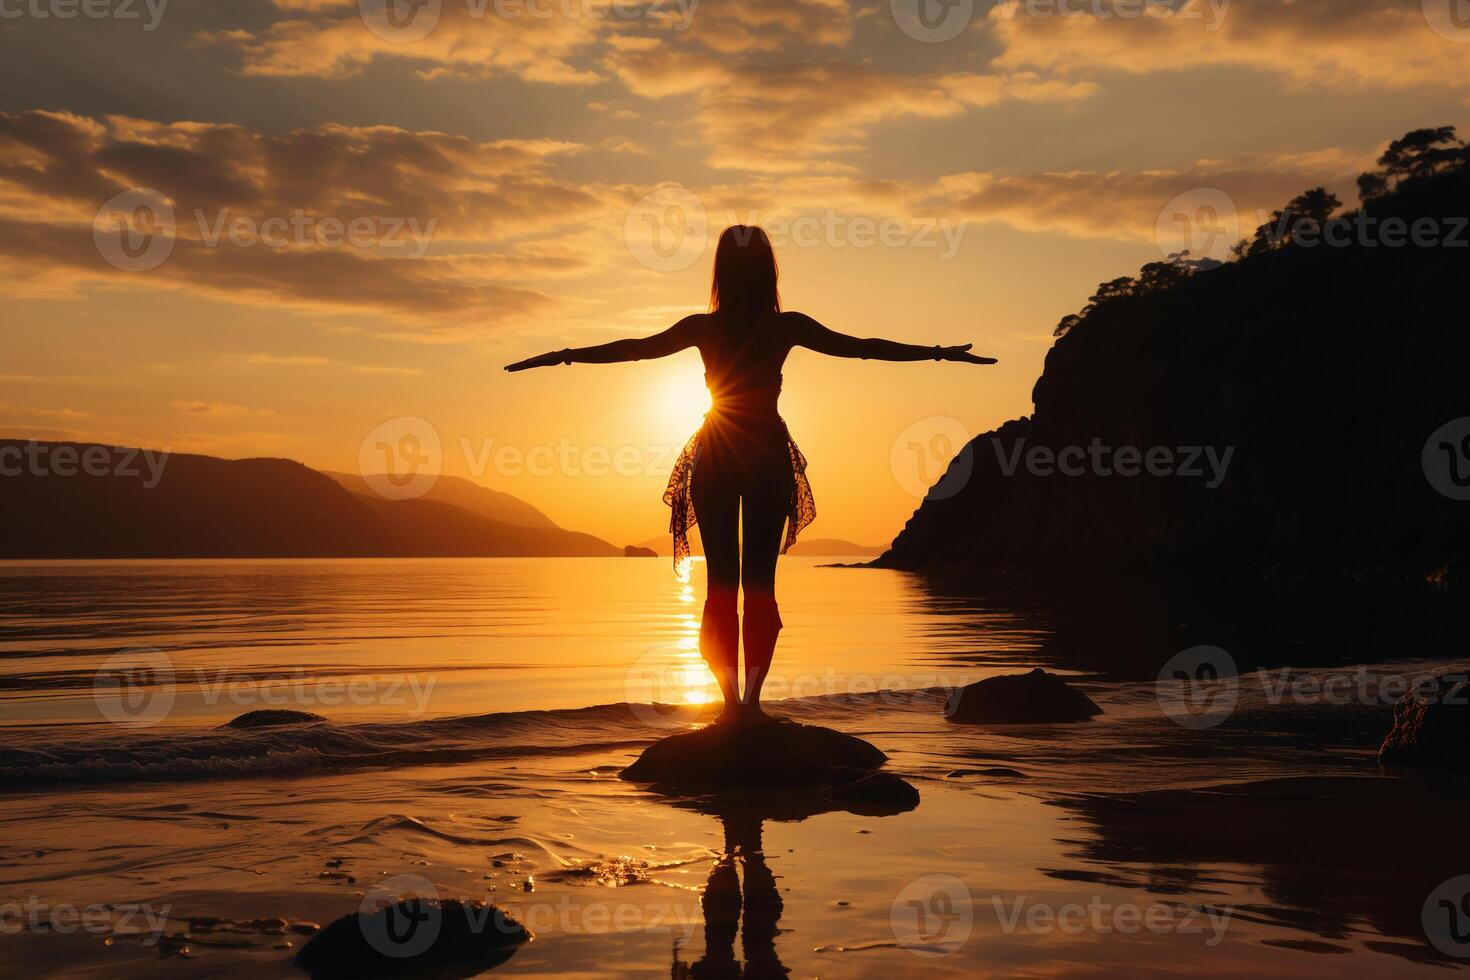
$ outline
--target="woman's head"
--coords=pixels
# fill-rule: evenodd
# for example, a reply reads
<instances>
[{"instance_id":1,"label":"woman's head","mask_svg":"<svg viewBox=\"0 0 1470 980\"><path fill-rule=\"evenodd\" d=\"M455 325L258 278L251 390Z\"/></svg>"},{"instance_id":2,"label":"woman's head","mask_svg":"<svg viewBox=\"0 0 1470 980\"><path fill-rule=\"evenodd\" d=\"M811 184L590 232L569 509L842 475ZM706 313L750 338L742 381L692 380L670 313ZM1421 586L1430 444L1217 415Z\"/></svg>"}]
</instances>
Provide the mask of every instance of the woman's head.
<instances>
[{"instance_id":1,"label":"woman's head","mask_svg":"<svg viewBox=\"0 0 1470 980\"><path fill-rule=\"evenodd\" d=\"M777 265L769 239L764 231L757 226L735 225L725 229L719 239L715 256L710 307L712 311L724 310L740 316L756 316L780 310Z\"/></svg>"}]
</instances>

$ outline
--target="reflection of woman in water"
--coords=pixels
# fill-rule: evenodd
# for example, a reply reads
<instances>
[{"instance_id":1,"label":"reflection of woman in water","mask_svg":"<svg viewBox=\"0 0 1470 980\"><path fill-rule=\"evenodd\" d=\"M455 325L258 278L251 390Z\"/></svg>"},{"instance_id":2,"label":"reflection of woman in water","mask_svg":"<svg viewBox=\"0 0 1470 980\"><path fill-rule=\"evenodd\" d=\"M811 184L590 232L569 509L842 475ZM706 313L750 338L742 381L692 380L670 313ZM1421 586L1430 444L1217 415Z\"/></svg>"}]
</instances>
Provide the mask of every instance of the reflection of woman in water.
<instances>
[{"instance_id":1,"label":"reflection of woman in water","mask_svg":"<svg viewBox=\"0 0 1470 980\"><path fill-rule=\"evenodd\" d=\"M879 339L861 339L832 331L806 315L780 310L775 257L764 230L739 224L723 231L716 250L710 313L692 315L654 336L544 354L507 366L510 371L568 363L608 363L658 358L697 346L703 360L713 408L676 463L664 500L674 508L671 521L676 565L689 556L688 530L698 522L705 551L708 585L701 630L701 650L724 695L725 705L716 723L764 720L758 699L782 624L774 594L775 561L815 516L815 505L805 473L806 463L777 411L785 358L798 345L831 356L899 361L941 360L985 364L996 362L969 354L970 345L926 347ZM744 585L745 693L741 698L737 664L741 629L736 592ZM739 530L743 519L743 564Z\"/></svg>"},{"instance_id":2,"label":"reflection of woman in water","mask_svg":"<svg viewBox=\"0 0 1470 980\"><path fill-rule=\"evenodd\" d=\"M722 816L726 845L712 867L701 901L705 924L705 949L702 957L692 965L680 962L676 948L672 976L687 976L699 980L724 980L728 978L782 978L790 974L779 959L775 946L783 904L774 875L766 863L762 843L762 818L752 813L736 813ZM734 949L737 929L740 933L744 967L737 962ZM737 859L743 866L744 890L736 866Z\"/></svg>"}]
</instances>

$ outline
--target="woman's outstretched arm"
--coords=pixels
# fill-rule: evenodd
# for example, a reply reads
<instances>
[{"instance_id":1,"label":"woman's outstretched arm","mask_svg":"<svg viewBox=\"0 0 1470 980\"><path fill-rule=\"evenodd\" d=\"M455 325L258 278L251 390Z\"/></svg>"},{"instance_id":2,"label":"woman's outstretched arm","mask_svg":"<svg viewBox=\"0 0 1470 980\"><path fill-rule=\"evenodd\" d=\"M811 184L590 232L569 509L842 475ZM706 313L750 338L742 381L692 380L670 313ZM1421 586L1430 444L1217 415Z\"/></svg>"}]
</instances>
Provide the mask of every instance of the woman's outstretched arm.
<instances>
[{"instance_id":1,"label":"woman's outstretched arm","mask_svg":"<svg viewBox=\"0 0 1470 980\"><path fill-rule=\"evenodd\" d=\"M901 361L941 360L980 364L995 364L997 359L969 354L971 344L952 346L922 346L875 338L859 338L831 330L805 314L791 313L797 324L798 344L820 353L838 357Z\"/></svg>"},{"instance_id":2,"label":"woman's outstretched arm","mask_svg":"<svg viewBox=\"0 0 1470 980\"><path fill-rule=\"evenodd\" d=\"M505 370L513 372L559 364L584 363L601 364L659 358L671 355L692 346L697 342L696 327L700 315L696 314L685 318L662 332L643 338L630 338L584 348L571 348L543 354L506 366Z\"/></svg>"}]
</instances>

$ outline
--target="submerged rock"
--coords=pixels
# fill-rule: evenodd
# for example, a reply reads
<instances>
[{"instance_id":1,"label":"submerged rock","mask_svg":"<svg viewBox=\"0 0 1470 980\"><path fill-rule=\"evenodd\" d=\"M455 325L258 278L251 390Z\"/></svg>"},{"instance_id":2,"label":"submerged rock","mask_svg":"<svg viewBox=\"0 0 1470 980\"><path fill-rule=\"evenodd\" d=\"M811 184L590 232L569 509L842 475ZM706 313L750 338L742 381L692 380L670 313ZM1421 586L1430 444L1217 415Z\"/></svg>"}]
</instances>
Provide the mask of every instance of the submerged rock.
<instances>
[{"instance_id":1,"label":"submerged rock","mask_svg":"<svg viewBox=\"0 0 1470 980\"><path fill-rule=\"evenodd\" d=\"M860 778L834 785L831 796L835 803L861 808L876 808L883 811L912 809L918 806L920 799L919 791L904 780L890 773L880 771L864 774Z\"/></svg>"},{"instance_id":2,"label":"submerged rock","mask_svg":"<svg viewBox=\"0 0 1470 980\"><path fill-rule=\"evenodd\" d=\"M836 771L845 767L866 774L881 767L887 758L879 749L859 738L827 728L782 721L746 726L715 725L668 737L647 748L635 763L621 772L620 779L693 792L717 792L729 790L770 790L825 789L833 786Z\"/></svg>"},{"instance_id":3,"label":"submerged rock","mask_svg":"<svg viewBox=\"0 0 1470 980\"><path fill-rule=\"evenodd\" d=\"M318 977L376 976L388 972L433 970L436 975L470 976L504 961L533 936L521 923L504 910L485 902L411 897L376 910L350 914L334 921L310 940L295 957L296 964Z\"/></svg>"},{"instance_id":4,"label":"submerged rock","mask_svg":"<svg viewBox=\"0 0 1470 980\"><path fill-rule=\"evenodd\" d=\"M950 771L945 778L957 779L972 775L979 776L989 776L999 778L1021 779L1028 778L1024 772L1008 767L987 767L975 769L958 769Z\"/></svg>"},{"instance_id":5,"label":"submerged rock","mask_svg":"<svg viewBox=\"0 0 1470 980\"><path fill-rule=\"evenodd\" d=\"M1082 721L1102 713L1102 709L1086 695L1074 689L1059 677L1038 668L1028 673L987 678L956 691L947 703L945 711L950 721L963 723L998 724L1054 723Z\"/></svg>"},{"instance_id":6,"label":"submerged rock","mask_svg":"<svg viewBox=\"0 0 1470 980\"><path fill-rule=\"evenodd\" d=\"M1399 699L1394 706L1392 727L1379 749L1380 762L1391 765L1425 765L1470 772L1470 682L1465 674L1445 676L1418 686Z\"/></svg>"},{"instance_id":7,"label":"submerged rock","mask_svg":"<svg viewBox=\"0 0 1470 980\"><path fill-rule=\"evenodd\" d=\"M318 722L328 720L324 717L310 712L284 709L261 709L245 713L226 723L222 727L246 729Z\"/></svg>"}]
</instances>

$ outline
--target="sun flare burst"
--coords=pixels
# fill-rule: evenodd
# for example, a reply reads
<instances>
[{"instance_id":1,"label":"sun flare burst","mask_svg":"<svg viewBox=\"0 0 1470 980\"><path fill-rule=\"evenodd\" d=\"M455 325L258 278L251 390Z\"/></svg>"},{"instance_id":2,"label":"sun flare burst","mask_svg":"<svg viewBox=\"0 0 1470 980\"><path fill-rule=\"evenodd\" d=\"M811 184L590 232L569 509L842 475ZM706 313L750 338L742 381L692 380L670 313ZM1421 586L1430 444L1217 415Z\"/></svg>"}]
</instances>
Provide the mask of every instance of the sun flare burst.
<instances>
[{"instance_id":1,"label":"sun flare burst","mask_svg":"<svg viewBox=\"0 0 1470 980\"><path fill-rule=\"evenodd\" d=\"M691 432L700 424L703 416L711 406L711 398L702 378L690 372L684 371L670 375L656 390L651 404L661 423L670 425L679 430Z\"/></svg>"}]
</instances>

